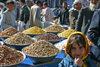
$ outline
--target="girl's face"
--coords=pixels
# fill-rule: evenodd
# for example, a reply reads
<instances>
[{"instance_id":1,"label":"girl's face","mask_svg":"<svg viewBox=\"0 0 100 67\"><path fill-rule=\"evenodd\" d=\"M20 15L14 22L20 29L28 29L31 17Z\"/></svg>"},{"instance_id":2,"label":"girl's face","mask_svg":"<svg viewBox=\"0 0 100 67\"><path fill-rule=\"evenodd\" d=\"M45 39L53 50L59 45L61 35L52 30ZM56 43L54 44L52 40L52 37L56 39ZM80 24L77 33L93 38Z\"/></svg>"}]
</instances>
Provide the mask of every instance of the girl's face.
<instances>
[{"instance_id":1,"label":"girl's face","mask_svg":"<svg viewBox=\"0 0 100 67\"><path fill-rule=\"evenodd\" d=\"M71 53L72 57L77 58L82 58L84 56L85 50L85 48L81 45L83 44L78 45L77 43L73 43L71 50Z\"/></svg>"}]
</instances>

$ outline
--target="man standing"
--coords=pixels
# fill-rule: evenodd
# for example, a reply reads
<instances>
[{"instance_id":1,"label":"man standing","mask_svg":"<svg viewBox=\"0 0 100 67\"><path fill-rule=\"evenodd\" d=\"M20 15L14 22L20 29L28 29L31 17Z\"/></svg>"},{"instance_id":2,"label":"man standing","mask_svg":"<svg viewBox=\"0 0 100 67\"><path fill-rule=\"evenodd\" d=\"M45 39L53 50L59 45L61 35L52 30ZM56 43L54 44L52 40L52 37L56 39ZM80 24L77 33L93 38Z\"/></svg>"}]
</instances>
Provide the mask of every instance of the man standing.
<instances>
[{"instance_id":1,"label":"man standing","mask_svg":"<svg viewBox=\"0 0 100 67\"><path fill-rule=\"evenodd\" d=\"M20 16L21 14L20 19L20 21L24 22L24 24L25 24L23 28L26 29L27 29L26 26L28 23L29 25L28 20L29 22L30 11L28 7L25 3L25 0L20 0L21 10Z\"/></svg>"},{"instance_id":2,"label":"man standing","mask_svg":"<svg viewBox=\"0 0 100 67\"><path fill-rule=\"evenodd\" d=\"M93 58L96 62L98 67L100 67L100 9L96 11L93 16L89 29L87 34L89 39L95 44L93 45L92 45L90 49L90 53L92 57L92 60Z\"/></svg>"},{"instance_id":3,"label":"man standing","mask_svg":"<svg viewBox=\"0 0 100 67\"><path fill-rule=\"evenodd\" d=\"M69 21L69 11L68 6L66 2L63 2L62 6L63 6L62 10L61 8L60 11L59 15L55 18L59 18L59 23L62 25L69 25L70 24Z\"/></svg>"},{"instance_id":4,"label":"man standing","mask_svg":"<svg viewBox=\"0 0 100 67\"><path fill-rule=\"evenodd\" d=\"M81 9L83 5L82 1L80 0L74 0L72 8L69 10L69 17L70 25L71 29L75 29L75 23L78 17L79 12Z\"/></svg>"},{"instance_id":5,"label":"man standing","mask_svg":"<svg viewBox=\"0 0 100 67\"><path fill-rule=\"evenodd\" d=\"M42 27L41 20L41 14L40 10L41 2L39 1L37 1L36 0L35 5L34 4L31 8L30 14L29 25L31 27L35 26Z\"/></svg>"},{"instance_id":6,"label":"man standing","mask_svg":"<svg viewBox=\"0 0 100 67\"><path fill-rule=\"evenodd\" d=\"M81 9L77 20L76 23L75 30L83 32L86 36L87 32L87 31L90 25L92 17L94 12L97 8L97 5L99 0L88 0L90 3L89 7L84 7L86 8Z\"/></svg>"}]
</instances>

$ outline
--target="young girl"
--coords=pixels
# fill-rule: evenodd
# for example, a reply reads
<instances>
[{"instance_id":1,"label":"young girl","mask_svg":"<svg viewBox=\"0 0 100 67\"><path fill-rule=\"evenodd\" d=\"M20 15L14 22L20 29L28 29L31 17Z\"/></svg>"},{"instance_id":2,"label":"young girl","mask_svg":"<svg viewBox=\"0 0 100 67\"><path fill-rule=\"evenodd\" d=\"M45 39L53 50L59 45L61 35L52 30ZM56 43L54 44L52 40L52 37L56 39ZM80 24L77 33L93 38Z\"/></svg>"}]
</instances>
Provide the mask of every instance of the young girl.
<instances>
[{"instance_id":1,"label":"young girl","mask_svg":"<svg viewBox=\"0 0 100 67\"><path fill-rule=\"evenodd\" d=\"M95 63L91 60L88 53L89 53L89 46L87 42L87 40L84 34L80 32L74 32L76 33L72 33L68 38L67 43L65 50L65 51L67 55L67 57L62 60L59 64L59 67L97 67Z\"/></svg>"}]
</instances>

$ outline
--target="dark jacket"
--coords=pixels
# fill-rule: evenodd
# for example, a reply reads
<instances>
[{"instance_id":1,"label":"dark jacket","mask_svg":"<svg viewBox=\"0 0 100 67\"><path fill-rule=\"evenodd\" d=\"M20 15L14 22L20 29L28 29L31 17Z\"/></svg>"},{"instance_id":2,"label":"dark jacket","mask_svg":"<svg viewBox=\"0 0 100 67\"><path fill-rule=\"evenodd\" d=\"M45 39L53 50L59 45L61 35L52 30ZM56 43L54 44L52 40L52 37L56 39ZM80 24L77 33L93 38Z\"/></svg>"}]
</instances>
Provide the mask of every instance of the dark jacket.
<instances>
[{"instance_id":1,"label":"dark jacket","mask_svg":"<svg viewBox=\"0 0 100 67\"><path fill-rule=\"evenodd\" d=\"M89 7L84 7L86 8L81 9L77 20L76 23L75 30L82 32L86 35L91 22L91 21L94 11L91 11Z\"/></svg>"},{"instance_id":2,"label":"dark jacket","mask_svg":"<svg viewBox=\"0 0 100 67\"><path fill-rule=\"evenodd\" d=\"M74 59L72 57L68 56L62 60L59 64L59 67L81 67L76 64L74 64ZM95 63L94 64L93 59L92 61L89 55L85 60L87 61L87 66L90 67L97 67Z\"/></svg>"},{"instance_id":3,"label":"dark jacket","mask_svg":"<svg viewBox=\"0 0 100 67\"><path fill-rule=\"evenodd\" d=\"M69 17L70 25L71 29L75 29L75 23L78 17L79 11L74 9L70 11L69 12Z\"/></svg>"},{"instance_id":4,"label":"dark jacket","mask_svg":"<svg viewBox=\"0 0 100 67\"><path fill-rule=\"evenodd\" d=\"M66 26L67 21L69 24L69 9L65 8L67 9L62 8L64 9L60 9L60 12L57 18L60 17L60 24L63 25L65 24Z\"/></svg>"},{"instance_id":5,"label":"dark jacket","mask_svg":"<svg viewBox=\"0 0 100 67\"><path fill-rule=\"evenodd\" d=\"M87 36L88 36L88 37L95 45L92 46L91 51L91 52L97 59L98 60L100 61L100 9L96 11L93 16L90 27L89 28Z\"/></svg>"},{"instance_id":6,"label":"dark jacket","mask_svg":"<svg viewBox=\"0 0 100 67\"><path fill-rule=\"evenodd\" d=\"M30 11L27 5L24 5L22 9L21 7L21 13L20 20L23 21L24 21L25 25L29 19L30 13Z\"/></svg>"}]
</instances>

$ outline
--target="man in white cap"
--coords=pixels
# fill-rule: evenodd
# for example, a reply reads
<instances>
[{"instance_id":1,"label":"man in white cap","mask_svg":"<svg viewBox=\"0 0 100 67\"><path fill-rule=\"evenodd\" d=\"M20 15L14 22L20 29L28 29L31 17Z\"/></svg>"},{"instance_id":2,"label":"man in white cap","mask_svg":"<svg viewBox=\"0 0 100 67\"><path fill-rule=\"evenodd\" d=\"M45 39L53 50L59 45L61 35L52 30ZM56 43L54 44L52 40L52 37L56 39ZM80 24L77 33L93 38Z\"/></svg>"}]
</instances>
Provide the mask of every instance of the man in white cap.
<instances>
[{"instance_id":1,"label":"man in white cap","mask_svg":"<svg viewBox=\"0 0 100 67\"><path fill-rule=\"evenodd\" d=\"M72 7L69 11L69 17L70 25L71 29L75 29L75 23L78 17L79 12L83 5L83 4L82 0L76 0L73 2L73 6Z\"/></svg>"}]
</instances>

